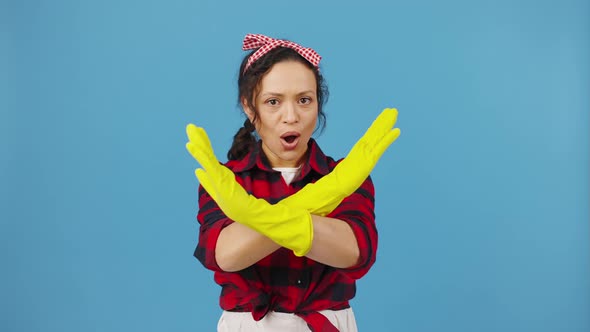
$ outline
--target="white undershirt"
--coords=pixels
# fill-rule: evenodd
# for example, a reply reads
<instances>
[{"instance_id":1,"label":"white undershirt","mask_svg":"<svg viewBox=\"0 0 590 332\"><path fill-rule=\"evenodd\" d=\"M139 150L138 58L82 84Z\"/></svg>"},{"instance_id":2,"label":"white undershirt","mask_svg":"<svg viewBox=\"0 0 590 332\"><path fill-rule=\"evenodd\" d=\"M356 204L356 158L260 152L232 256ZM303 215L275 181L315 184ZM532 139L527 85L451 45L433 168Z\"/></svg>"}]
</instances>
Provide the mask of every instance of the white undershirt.
<instances>
[{"instance_id":1,"label":"white undershirt","mask_svg":"<svg viewBox=\"0 0 590 332\"><path fill-rule=\"evenodd\" d=\"M298 174L301 169L301 166L297 167L273 167L273 171L274 170L281 172L283 178L287 185L289 185Z\"/></svg>"}]
</instances>

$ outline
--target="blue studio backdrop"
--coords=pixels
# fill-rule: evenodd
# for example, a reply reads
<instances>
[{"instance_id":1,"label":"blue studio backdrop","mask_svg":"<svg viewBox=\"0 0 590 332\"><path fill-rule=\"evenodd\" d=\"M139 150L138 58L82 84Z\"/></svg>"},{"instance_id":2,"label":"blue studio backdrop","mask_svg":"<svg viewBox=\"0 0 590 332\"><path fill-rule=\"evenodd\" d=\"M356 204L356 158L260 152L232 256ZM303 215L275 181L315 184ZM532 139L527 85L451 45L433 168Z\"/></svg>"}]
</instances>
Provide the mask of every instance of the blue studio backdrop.
<instances>
[{"instance_id":1,"label":"blue studio backdrop","mask_svg":"<svg viewBox=\"0 0 590 332\"><path fill-rule=\"evenodd\" d=\"M196 163L185 150L185 125L190 121L206 128L218 155L224 157L243 118L236 102L237 70L242 57L241 42L246 32L290 39L317 50L323 57L321 66L332 94L326 106L327 130L317 138L326 154L342 158L384 107L397 107L402 134L380 161L372 174L376 187L376 213L380 239L376 265L358 284L357 296L352 302L360 331L481 331L590 332L589 164L590 60L590 2L584 0L536 1L519 0L479 1L456 0L331 2L315 1L91 1L5 0L0 3L0 292L0 332L59 331L214 331L221 311L218 304L219 290L211 274L192 256L198 235Z\"/></svg>"}]
</instances>

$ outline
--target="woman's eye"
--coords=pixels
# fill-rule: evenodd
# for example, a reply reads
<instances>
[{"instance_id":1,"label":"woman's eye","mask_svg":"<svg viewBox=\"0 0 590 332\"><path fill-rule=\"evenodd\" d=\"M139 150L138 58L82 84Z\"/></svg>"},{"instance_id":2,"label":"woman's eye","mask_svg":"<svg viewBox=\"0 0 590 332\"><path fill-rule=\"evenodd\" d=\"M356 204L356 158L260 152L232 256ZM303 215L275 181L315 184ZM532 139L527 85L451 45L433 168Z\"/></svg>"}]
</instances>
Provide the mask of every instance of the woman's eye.
<instances>
[{"instance_id":1,"label":"woman's eye","mask_svg":"<svg viewBox=\"0 0 590 332\"><path fill-rule=\"evenodd\" d=\"M272 106L274 106L278 105L278 100L276 99L271 99L267 101L268 104Z\"/></svg>"},{"instance_id":2,"label":"woman's eye","mask_svg":"<svg viewBox=\"0 0 590 332\"><path fill-rule=\"evenodd\" d=\"M303 104L307 104L311 103L311 98L307 97L304 97L300 99L300 103Z\"/></svg>"}]
</instances>

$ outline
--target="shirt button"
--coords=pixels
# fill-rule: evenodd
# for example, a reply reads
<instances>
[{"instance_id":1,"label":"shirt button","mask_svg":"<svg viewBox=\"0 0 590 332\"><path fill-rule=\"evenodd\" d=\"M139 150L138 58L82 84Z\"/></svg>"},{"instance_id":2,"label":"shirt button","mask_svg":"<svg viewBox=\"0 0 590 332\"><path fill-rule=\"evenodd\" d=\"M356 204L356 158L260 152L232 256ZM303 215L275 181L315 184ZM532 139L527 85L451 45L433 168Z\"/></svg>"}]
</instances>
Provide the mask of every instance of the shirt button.
<instances>
[{"instance_id":1,"label":"shirt button","mask_svg":"<svg viewBox=\"0 0 590 332\"><path fill-rule=\"evenodd\" d=\"M297 284L301 284L301 280L298 279L297 282Z\"/></svg>"}]
</instances>

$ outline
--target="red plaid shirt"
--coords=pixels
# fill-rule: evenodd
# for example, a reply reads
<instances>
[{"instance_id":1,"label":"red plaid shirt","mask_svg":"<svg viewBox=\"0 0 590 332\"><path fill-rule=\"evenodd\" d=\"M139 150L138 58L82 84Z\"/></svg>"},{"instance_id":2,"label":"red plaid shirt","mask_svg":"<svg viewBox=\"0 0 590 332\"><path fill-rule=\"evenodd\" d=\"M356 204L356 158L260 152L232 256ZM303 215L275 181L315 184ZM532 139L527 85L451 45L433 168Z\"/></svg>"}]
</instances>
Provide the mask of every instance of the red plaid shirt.
<instances>
[{"instance_id":1,"label":"red plaid shirt","mask_svg":"<svg viewBox=\"0 0 590 332\"><path fill-rule=\"evenodd\" d=\"M223 228L234 222L227 217L204 189L199 186L199 210L197 218L200 224L199 241L194 256L207 268L214 271L214 279L222 288L220 299L221 308L228 311L252 312L254 320L260 320L270 310L281 312L295 313L307 321L312 331L336 331L324 316L316 312L320 310L338 310L347 308L356 291L355 280L364 276L375 262L378 238L375 224L374 205L374 186L369 176L357 191L343 201L328 217L339 219L349 224L353 231L360 249L360 258L357 265L346 269L336 268L320 263L306 257L297 257L289 249L281 248L249 267L237 272L223 272L215 261L215 249L218 237ZM265 199L271 203L275 203L303 188L306 184L314 182L330 172L338 163L323 153L315 141L311 139L309 143L308 161L303 164L300 174L288 185L283 181L281 173L273 170L261 149L260 144L243 159L230 161L224 164L235 173L237 181L252 195Z\"/></svg>"}]
</instances>

